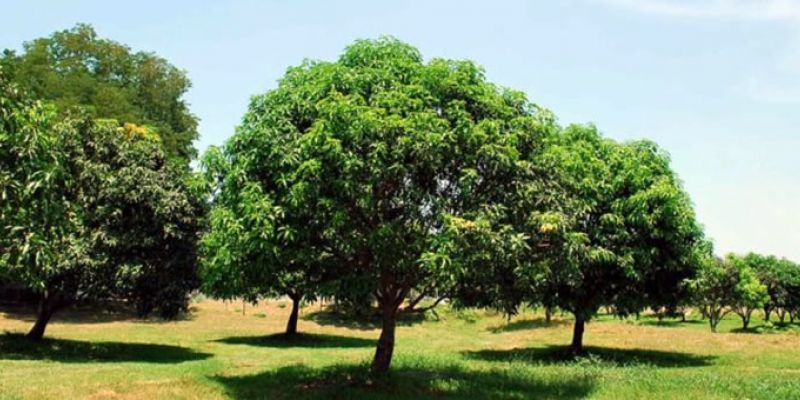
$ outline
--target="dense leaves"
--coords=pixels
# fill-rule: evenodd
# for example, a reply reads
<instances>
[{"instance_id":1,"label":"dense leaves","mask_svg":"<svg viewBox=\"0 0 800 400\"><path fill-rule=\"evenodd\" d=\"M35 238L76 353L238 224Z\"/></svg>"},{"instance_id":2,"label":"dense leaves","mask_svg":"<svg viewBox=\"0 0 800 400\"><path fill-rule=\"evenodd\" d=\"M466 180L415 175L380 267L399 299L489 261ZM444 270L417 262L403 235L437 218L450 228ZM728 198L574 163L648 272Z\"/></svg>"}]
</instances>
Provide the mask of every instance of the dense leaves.
<instances>
[{"instance_id":1,"label":"dense leaves","mask_svg":"<svg viewBox=\"0 0 800 400\"><path fill-rule=\"evenodd\" d=\"M709 324L712 331L716 331L717 325L726 314L733 311L741 316L743 323L743 328L747 328L753 310L763 306L769 299L767 289L758 279L755 271L746 259L730 253L724 258L706 258L701 265L697 277L688 282L695 297L695 302L709 319Z\"/></svg>"},{"instance_id":2,"label":"dense leaves","mask_svg":"<svg viewBox=\"0 0 800 400\"><path fill-rule=\"evenodd\" d=\"M749 253L743 257L743 261L754 269L758 278L767 288L769 299L763 304L765 319L768 320L774 311L778 314L780 322L784 322L787 314L792 322L800 311L800 265L789 260L772 256L766 256L754 253Z\"/></svg>"},{"instance_id":3,"label":"dense leaves","mask_svg":"<svg viewBox=\"0 0 800 400\"><path fill-rule=\"evenodd\" d=\"M95 121L89 118L63 119L38 103L27 100L9 83L2 80L0 148L0 195L3 199L0 215L0 246L3 250L0 262L0 276L4 281L23 285L41 296L39 319L31 333L34 338L41 337L48 320L57 309L77 300L111 298L132 300L142 315L155 311L165 317L173 317L186 308L188 291L198 285L195 271L196 243L203 205L183 165L170 163L158 143L143 129L129 124L119 129L116 121Z\"/></svg>"},{"instance_id":4,"label":"dense leaves","mask_svg":"<svg viewBox=\"0 0 800 400\"><path fill-rule=\"evenodd\" d=\"M149 127L156 132L169 156L187 160L195 155L192 141L197 138L197 119L189 112L188 107L182 97L191 86L186 74L155 54L146 52L133 52L125 45L99 37L90 25L79 24L72 29L56 32L49 37L41 38L25 43L24 50L20 55L8 49L0 57L0 63L9 79L22 89L31 93L34 98L45 100L54 104L63 112L79 109L95 118L105 118Z\"/></svg>"},{"instance_id":5,"label":"dense leaves","mask_svg":"<svg viewBox=\"0 0 800 400\"><path fill-rule=\"evenodd\" d=\"M575 329L572 345L573 352L581 352L584 324L593 317L601 306L608 306L621 315L637 312L646 307L676 306L683 295L682 281L693 276L698 263L699 249L704 242L689 199L670 167L668 156L654 144L646 141L619 143L603 137L593 126L570 126L546 137L542 152L535 157L536 168L546 174L546 181L535 186L536 191L526 191L535 202L504 202L506 213L524 215L514 225L529 238L536 239L527 246L538 246L535 252L528 251L509 259L485 253L483 274L470 283L479 302L513 313L520 303L540 304L549 309L557 307L575 314ZM514 253L504 249L520 249L513 240L499 240L500 245L492 243L493 252Z\"/></svg>"},{"instance_id":6,"label":"dense leaves","mask_svg":"<svg viewBox=\"0 0 800 400\"><path fill-rule=\"evenodd\" d=\"M445 237L447 222L476 213L492 204L491 198L524 164L523 155L538 143L543 130L537 107L527 102L521 93L502 89L486 82L482 70L471 62L434 59L426 64L417 50L390 37L371 41L359 41L349 47L337 62L308 62L288 70L278 88L253 99L243 122L217 159L224 159L214 190L217 208L212 214L212 230L205 239L215 249L205 275L230 277L232 283L241 278L250 287L251 276L261 276L269 286L301 270L315 278L339 277L348 284L331 287L352 289L334 293L339 298L371 293L385 321L372 369L380 373L389 367L393 348L395 322L404 302L439 293L454 274L446 265L422 261Z\"/></svg>"}]
</instances>

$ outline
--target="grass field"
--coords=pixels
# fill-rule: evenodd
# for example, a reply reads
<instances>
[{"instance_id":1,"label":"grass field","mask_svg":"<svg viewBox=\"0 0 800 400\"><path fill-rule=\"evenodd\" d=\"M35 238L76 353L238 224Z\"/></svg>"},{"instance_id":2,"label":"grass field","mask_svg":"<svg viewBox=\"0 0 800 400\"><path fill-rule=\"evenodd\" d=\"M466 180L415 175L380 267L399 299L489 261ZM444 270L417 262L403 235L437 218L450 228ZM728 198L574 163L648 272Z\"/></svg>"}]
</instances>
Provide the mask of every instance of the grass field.
<instances>
[{"instance_id":1,"label":"grass field","mask_svg":"<svg viewBox=\"0 0 800 400\"><path fill-rule=\"evenodd\" d=\"M440 321L421 319L405 320L399 329L393 369L390 378L373 382L365 372L378 334L376 325L339 320L315 305L303 309L299 329L305 333L300 339L288 341L279 336L289 312L288 303L277 301L246 307L244 316L240 305L206 301L196 304L191 319L174 322L142 321L123 315L97 315L79 311L63 312L48 328L46 341L34 346L18 336L30 326L33 315L10 309L0 309L0 336L0 399L153 399L158 398L185 399L416 398L479 398L716 399L800 399L800 325L765 329L757 319L751 332L734 332L740 322L732 316L721 324L721 332L713 335L702 321L658 323L647 316L638 321L621 321L605 316L587 326L585 341L591 356L577 361L563 360L560 351L570 340L571 322L567 316L546 325L537 313L529 311L507 322L502 316L482 311L452 312L442 308Z\"/></svg>"}]
</instances>

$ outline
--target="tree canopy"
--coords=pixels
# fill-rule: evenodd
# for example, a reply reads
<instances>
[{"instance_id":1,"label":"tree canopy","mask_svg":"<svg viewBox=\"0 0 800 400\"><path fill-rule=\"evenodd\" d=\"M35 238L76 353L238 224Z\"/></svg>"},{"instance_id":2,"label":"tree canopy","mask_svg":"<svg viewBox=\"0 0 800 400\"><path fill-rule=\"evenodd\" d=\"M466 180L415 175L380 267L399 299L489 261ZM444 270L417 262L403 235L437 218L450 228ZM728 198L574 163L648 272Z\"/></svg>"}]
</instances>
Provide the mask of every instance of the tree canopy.
<instances>
[{"instance_id":1,"label":"tree canopy","mask_svg":"<svg viewBox=\"0 0 800 400\"><path fill-rule=\"evenodd\" d=\"M53 108L28 99L11 84L0 78L0 167L0 196L3 200L0 212L0 276L4 281L22 284L40 296L39 317L29 336L40 339L53 312L67 304L84 299L118 298L131 300L142 315L155 311L165 317L173 317L187 307L187 292L198 285L195 269L196 243L204 206L183 165L170 162L146 129L129 124L119 127L117 121L96 121L90 118L57 118Z\"/></svg>"},{"instance_id":2,"label":"tree canopy","mask_svg":"<svg viewBox=\"0 0 800 400\"><path fill-rule=\"evenodd\" d=\"M755 271L745 258L732 254L728 254L724 258L708 257L704 260L698 272L697 277L688 281L695 299L695 304L699 306L708 318L711 331L716 333L716 328L723 317L730 312L736 312L742 318L744 330L748 327L751 315L753 310L763 306L769 299L767 287L760 282Z\"/></svg>"},{"instance_id":3,"label":"tree canopy","mask_svg":"<svg viewBox=\"0 0 800 400\"><path fill-rule=\"evenodd\" d=\"M764 317L768 321L773 311L777 313L782 323L787 315L793 320L800 309L800 265L792 261L774 256L768 256L755 253L749 253L743 256L745 262L754 270L759 281L766 286L769 298L763 305Z\"/></svg>"},{"instance_id":4,"label":"tree canopy","mask_svg":"<svg viewBox=\"0 0 800 400\"><path fill-rule=\"evenodd\" d=\"M525 95L487 83L482 69L470 62L435 59L425 63L417 49L391 38L355 41L335 62L310 61L289 69L277 88L253 99L240 127L221 151L226 164L214 190L216 203L223 208L212 214L212 236L217 225L213 219L263 219L239 224L245 231L250 223L259 230L239 237L249 237L250 244L242 247L236 238L218 248L217 255L238 249L246 249L236 260L256 259L251 263L237 262L231 277L242 276L240 271L254 268L268 271L294 265L323 270L319 276L346 276L373 296L383 316L383 326L372 368L376 373L388 370L394 346L396 318L417 299L436 290L454 275L445 264L424 261L440 241L446 238L447 222L473 214L493 204L492 196L512 184L509 179L526 170L526 156L539 143L548 114L526 100ZM235 208L257 205L253 212L236 213ZM354 291L341 291L336 296L352 296ZM225 264L212 263L211 269ZM218 235L222 240L232 235Z\"/></svg>"},{"instance_id":5,"label":"tree canopy","mask_svg":"<svg viewBox=\"0 0 800 400\"><path fill-rule=\"evenodd\" d=\"M671 292L677 290L684 279L692 277L697 266L697 251L702 242L702 231L696 221L691 203L672 169L667 155L651 141L618 142L603 138L593 126L570 126L547 147L543 159L546 165L552 165L556 179L566 192L563 220L564 228L547 279L545 295L553 295L557 306L574 314L576 323L572 346L573 351L582 351L582 323L590 319L602 305L611 305L618 314L634 313L647 306L663 304Z\"/></svg>"},{"instance_id":6,"label":"tree canopy","mask_svg":"<svg viewBox=\"0 0 800 400\"><path fill-rule=\"evenodd\" d=\"M594 316L601 306L609 306L620 315L635 313L647 307L659 307L677 303L681 296L683 280L694 276L703 242L702 231L696 221L691 203L670 166L668 156L652 142L642 141L619 143L603 137L594 126L573 125L546 136L546 143L534 161L547 178L535 195L538 206L519 202L506 204L506 208L527 216L528 229L517 229L532 237L538 237L539 252L524 255L523 262L486 257L481 278L473 278L467 286L473 289L480 305L492 305L512 314L520 303L558 307L575 315L575 324L571 351L582 353L584 324Z\"/></svg>"},{"instance_id":7,"label":"tree canopy","mask_svg":"<svg viewBox=\"0 0 800 400\"><path fill-rule=\"evenodd\" d=\"M134 52L126 45L99 37L91 25L79 24L71 29L55 32L51 36L37 39L25 43L21 54L6 49L0 57L0 65L9 79L22 90L30 93L32 97L52 103L62 112L72 111L79 108L93 118L115 119L120 122L146 126L157 133L168 156L190 160L196 153L192 143L197 137L197 119L189 110L183 96L191 85L186 73L155 54L148 52Z\"/></svg>"}]
</instances>

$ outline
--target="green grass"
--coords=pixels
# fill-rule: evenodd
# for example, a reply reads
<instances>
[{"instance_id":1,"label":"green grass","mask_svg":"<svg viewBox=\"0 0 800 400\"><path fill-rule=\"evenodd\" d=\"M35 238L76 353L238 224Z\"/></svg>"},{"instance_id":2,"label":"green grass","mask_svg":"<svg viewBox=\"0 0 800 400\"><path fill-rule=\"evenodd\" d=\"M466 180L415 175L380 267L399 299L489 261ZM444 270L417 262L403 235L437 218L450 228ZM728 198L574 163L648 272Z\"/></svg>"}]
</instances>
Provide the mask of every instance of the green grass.
<instances>
[{"instance_id":1,"label":"green grass","mask_svg":"<svg viewBox=\"0 0 800 400\"><path fill-rule=\"evenodd\" d=\"M404 320L398 329L397 346L391 375L376 380L366 372L378 333L375 321L347 321L323 311L316 305L303 309L299 327L303 334L290 340L281 335L289 310L275 302L247 308L245 315L232 304L208 301L197 304L190 319L172 322L140 321L125 315L69 311L57 316L42 343L30 343L21 336L32 322L32 314L15 309L0 309L0 333L0 399L81 398L106 399L265 399L344 398L411 399L426 398L655 399L800 399L800 325L767 326L756 316L749 331L739 333L740 321L732 315L720 324L720 333L712 334L704 321L658 321L650 317L622 321L604 315L588 325L585 340L590 356L576 360L566 357L563 346L569 342L572 323L566 315L546 324L539 314L528 310L508 323L503 316L484 311L454 312L441 308L438 320L420 315Z\"/></svg>"}]
</instances>

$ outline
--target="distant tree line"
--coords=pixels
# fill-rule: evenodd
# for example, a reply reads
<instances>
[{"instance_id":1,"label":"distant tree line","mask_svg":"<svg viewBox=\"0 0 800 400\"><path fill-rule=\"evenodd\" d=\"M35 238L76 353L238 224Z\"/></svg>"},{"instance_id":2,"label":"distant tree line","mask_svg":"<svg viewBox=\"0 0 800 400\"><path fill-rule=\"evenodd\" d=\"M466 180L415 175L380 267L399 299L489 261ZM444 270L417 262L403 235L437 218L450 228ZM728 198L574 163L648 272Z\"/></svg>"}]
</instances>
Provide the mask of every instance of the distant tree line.
<instances>
[{"instance_id":1,"label":"distant tree line","mask_svg":"<svg viewBox=\"0 0 800 400\"><path fill-rule=\"evenodd\" d=\"M725 258L708 258L704 260L695 279L687 281L691 289L690 303L699 308L704 318L708 319L711 330L715 331L720 320L728 313L735 313L742 319L742 329L748 329L753 312L759 309L763 310L765 320L769 321L772 312L777 314L781 323L787 318L793 323L800 311L800 266L788 260L775 257L750 253L743 256L729 253Z\"/></svg>"}]
</instances>

